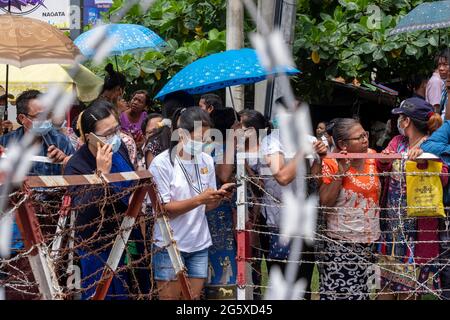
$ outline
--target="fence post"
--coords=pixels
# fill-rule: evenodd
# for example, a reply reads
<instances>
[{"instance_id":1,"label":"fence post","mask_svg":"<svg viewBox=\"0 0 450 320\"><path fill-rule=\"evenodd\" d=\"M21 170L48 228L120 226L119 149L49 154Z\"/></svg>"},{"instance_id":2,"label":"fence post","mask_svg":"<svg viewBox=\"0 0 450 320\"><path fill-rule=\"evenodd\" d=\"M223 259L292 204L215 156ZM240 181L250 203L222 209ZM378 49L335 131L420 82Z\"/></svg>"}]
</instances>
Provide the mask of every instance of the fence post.
<instances>
[{"instance_id":1,"label":"fence post","mask_svg":"<svg viewBox=\"0 0 450 320\"><path fill-rule=\"evenodd\" d=\"M123 220L118 234L111 250L100 280L92 300L104 300L108 291L112 280L126 246L134 224L138 215L141 210L143 201L148 190L147 186L140 186L133 194Z\"/></svg>"},{"instance_id":2,"label":"fence post","mask_svg":"<svg viewBox=\"0 0 450 320\"><path fill-rule=\"evenodd\" d=\"M251 267L247 260L249 256L248 247L249 249L248 236L248 232L246 232L246 224L248 220L247 191L247 186L245 178L246 174L245 165L245 153L238 153L237 156L237 221L236 229L237 233L237 297L238 300L253 300L253 291L251 286L248 286L252 280L251 273Z\"/></svg>"},{"instance_id":3,"label":"fence post","mask_svg":"<svg viewBox=\"0 0 450 320\"><path fill-rule=\"evenodd\" d=\"M26 200L18 209L18 213L16 218L19 229L24 239L25 248L27 251L33 248L28 257L34 277L38 284L42 299L47 300L54 300L61 299L61 292L54 269L53 262L48 253L45 245L43 235L33 207L30 200Z\"/></svg>"},{"instance_id":4,"label":"fence post","mask_svg":"<svg viewBox=\"0 0 450 320\"><path fill-rule=\"evenodd\" d=\"M184 300L193 300L193 296L185 267L180 255L176 242L173 237L173 233L170 226L166 213L160 200L156 186L152 184L148 193L150 198L154 215L156 218L156 222L160 229L164 242L164 246L167 246L167 250L173 267L177 276L177 278L180 283L182 293Z\"/></svg>"}]
</instances>

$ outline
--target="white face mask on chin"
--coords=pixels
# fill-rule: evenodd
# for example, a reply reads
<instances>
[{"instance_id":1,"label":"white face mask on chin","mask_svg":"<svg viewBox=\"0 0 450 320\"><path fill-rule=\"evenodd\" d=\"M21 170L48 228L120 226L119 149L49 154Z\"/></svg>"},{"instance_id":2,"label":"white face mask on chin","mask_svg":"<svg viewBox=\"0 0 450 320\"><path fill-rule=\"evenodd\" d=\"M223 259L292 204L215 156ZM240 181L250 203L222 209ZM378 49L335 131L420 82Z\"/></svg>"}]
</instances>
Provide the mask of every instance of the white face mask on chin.
<instances>
[{"instance_id":1,"label":"white face mask on chin","mask_svg":"<svg viewBox=\"0 0 450 320\"><path fill-rule=\"evenodd\" d=\"M401 128L401 118L399 118L397 122L397 128L399 132L402 136L405 136L405 129L403 128Z\"/></svg>"},{"instance_id":2,"label":"white face mask on chin","mask_svg":"<svg viewBox=\"0 0 450 320\"><path fill-rule=\"evenodd\" d=\"M204 143L199 141L194 140L188 137L183 145L183 151L191 155L196 155L200 154L203 150Z\"/></svg>"}]
</instances>

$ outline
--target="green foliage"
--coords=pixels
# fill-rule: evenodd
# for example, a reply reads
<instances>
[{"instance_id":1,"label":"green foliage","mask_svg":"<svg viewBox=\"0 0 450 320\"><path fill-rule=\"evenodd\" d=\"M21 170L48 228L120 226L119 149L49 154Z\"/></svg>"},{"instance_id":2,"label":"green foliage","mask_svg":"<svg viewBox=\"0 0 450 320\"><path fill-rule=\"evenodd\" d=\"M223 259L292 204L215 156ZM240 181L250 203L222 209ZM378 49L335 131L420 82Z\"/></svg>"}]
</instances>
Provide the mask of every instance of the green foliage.
<instances>
[{"instance_id":1,"label":"green foliage","mask_svg":"<svg viewBox=\"0 0 450 320\"><path fill-rule=\"evenodd\" d=\"M195 0L157 0L147 12L141 12L140 7L136 6L131 9L121 22L144 25L154 31L170 45L161 52L151 51L139 54L128 54L116 57L111 57L100 66L88 66L98 74L104 76L104 66L111 61L115 67L117 58L119 70L126 75L129 85L126 90L127 94L138 89L146 89L154 96L171 77L188 64L200 58L213 53L224 51L226 47L225 24L226 1L220 0L199 1ZM112 15L120 8L124 0L115 0L107 16Z\"/></svg>"},{"instance_id":2,"label":"green foliage","mask_svg":"<svg viewBox=\"0 0 450 320\"><path fill-rule=\"evenodd\" d=\"M390 81L394 79L408 79L417 72L430 73L433 67L433 56L438 50L438 30L402 34L394 36L389 36L389 32L395 27L401 18L423 1L357 0L322 1L309 1L299 0L298 5L298 14L296 28L296 39L294 43L294 55L297 59L298 65L303 72L303 76L297 84L297 88L301 95L311 101L315 98L321 98L328 93L319 83L324 83L324 80L341 77L350 83L354 78L370 89L371 73L376 72L377 82Z\"/></svg>"}]
</instances>

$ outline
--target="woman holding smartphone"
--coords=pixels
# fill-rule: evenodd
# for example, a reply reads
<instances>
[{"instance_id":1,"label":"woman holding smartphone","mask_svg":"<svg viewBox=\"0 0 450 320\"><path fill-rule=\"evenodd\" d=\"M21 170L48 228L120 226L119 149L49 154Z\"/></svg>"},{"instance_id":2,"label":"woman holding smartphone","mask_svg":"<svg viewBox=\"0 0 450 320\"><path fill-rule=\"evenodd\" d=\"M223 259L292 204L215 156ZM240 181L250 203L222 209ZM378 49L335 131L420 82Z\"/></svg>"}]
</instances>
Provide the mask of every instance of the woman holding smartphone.
<instances>
[{"instance_id":1,"label":"woman holding smartphone","mask_svg":"<svg viewBox=\"0 0 450 320\"><path fill-rule=\"evenodd\" d=\"M214 164L212 157L202 151L206 139L205 133L212 125L209 115L198 107L191 107L179 110L174 114L172 124L172 132L179 135L179 141L172 141L170 148L154 158L149 169L152 174L169 217L172 231L186 268L194 298L199 298L208 274L208 249L212 244L211 237L205 213L217 207L224 198L230 197L230 192L234 184L226 184L216 191L216 180ZM154 277L157 283L160 300L173 300L181 298L181 289L167 251L164 247L164 242L159 227L155 226L153 239L155 244L153 260ZM194 131L194 122L196 126Z\"/></svg>"},{"instance_id":2,"label":"woman holding smartphone","mask_svg":"<svg viewBox=\"0 0 450 320\"><path fill-rule=\"evenodd\" d=\"M125 195L120 199L104 203L103 199L105 190L101 189L87 190L85 186L73 187L71 193L74 206L92 203L88 207L78 211L76 221L75 232L77 251L80 258L81 268L81 275L82 299L89 299L95 292L95 284L99 281L116 235L120 227L120 219L112 219L113 214L124 213L127 209L129 201L129 195ZM64 175L78 175L98 173L104 174L135 171L129 158L127 150L119 136L120 126L110 103L104 100L98 100L82 113L80 121L80 134L84 143L68 162L64 171ZM127 276L123 271L115 274L106 299L126 299L128 294L126 290ZM111 183L108 193L112 194L118 193L131 186L131 182ZM118 268L123 265L123 256Z\"/></svg>"}]
</instances>

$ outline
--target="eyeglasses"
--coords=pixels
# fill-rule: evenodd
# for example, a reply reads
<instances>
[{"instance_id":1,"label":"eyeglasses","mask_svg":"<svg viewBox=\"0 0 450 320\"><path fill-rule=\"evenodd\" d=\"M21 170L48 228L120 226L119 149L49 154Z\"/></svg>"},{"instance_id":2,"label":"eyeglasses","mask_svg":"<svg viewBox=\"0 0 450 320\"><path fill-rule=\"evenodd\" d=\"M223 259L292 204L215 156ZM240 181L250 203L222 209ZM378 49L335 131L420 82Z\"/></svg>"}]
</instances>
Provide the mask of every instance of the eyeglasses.
<instances>
[{"instance_id":1,"label":"eyeglasses","mask_svg":"<svg viewBox=\"0 0 450 320\"><path fill-rule=\"evenodd\" d=\"M363 133L358 137L354 138L343 139L346 141L353 140L358 140L359 142L363 142L364 140L369 138L369 133L368 131L366 131Z\"/></svg>"},{"instance_id":2,"label":"eyeglasses","mask_svg":"<svg viewBox=\"0 0 450 320\"><path fill-rule=\"evenodd\" d=\"M34 115L31 115L26 113L24 114L28 119L33 120L35 120L41 118L42 118L43 113L38 113Z\"/></svg>"},{"instance_id":3,"label":"eyeglasses","mask_svg":"<svg viewBox=\"0 0 450 320\"><path fill-rule=\"evenodd\" d=\"M104 138L107 140L116 134L119 133L121 127L122 126L118 125L117 126L110 130L109 130L104 134L95 134L99 137Z\"/></svg>"}]
</instances>

